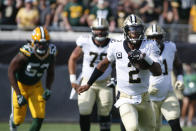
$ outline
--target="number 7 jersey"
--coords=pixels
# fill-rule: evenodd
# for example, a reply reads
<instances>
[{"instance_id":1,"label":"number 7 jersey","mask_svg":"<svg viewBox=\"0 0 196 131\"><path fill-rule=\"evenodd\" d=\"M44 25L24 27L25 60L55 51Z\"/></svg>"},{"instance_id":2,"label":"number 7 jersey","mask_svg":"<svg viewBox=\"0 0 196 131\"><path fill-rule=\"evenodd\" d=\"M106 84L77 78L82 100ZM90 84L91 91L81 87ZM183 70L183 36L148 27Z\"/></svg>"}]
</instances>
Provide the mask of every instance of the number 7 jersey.
<instances>
[{"instance_id":1,"label":"number 7 jersey","mask_svg":"<svg viewBox=\"0 0 196 131\"><path fill-rule=\"evenodd\" d=\"M116 40L111 43L108 49L107 57L109 61L116 61L116 68L117 84L118 90L125 93L129 95L138 95L148 91L148 89L150 72L149 70L143 70L135 68L132 64L131 66L127 63L129 63L128 55L126 49L127 51L127 43L123 40ZM159 48L156 46L156 42L155 41L151 41L143 40L139 49L142 53L146 53L154 62L158 62L158 56L160 52Z\"/></svg>"},{"instance_id":2,"label":"number 7 jersey","mask_svg":"<svg viewBox=\"0 0 196 131\"><path fill-rule=\"evenodd\" d=\"M108 40L104 45L100 46L96 45L93 40L91 35L81 35L76 41L77 46L79 46L81 47L84 54L83 58L82 73L82 77L83 77L88 80L93 72L95 67L97 66L99 62L105 58L107 54L107 50L111 41L109 38ZM107 78L108 78L111 73L111 69L112 69L110 65L109 66L102 76L101 76L96 80L103 80Z\"/></svg>"}]
</instances>

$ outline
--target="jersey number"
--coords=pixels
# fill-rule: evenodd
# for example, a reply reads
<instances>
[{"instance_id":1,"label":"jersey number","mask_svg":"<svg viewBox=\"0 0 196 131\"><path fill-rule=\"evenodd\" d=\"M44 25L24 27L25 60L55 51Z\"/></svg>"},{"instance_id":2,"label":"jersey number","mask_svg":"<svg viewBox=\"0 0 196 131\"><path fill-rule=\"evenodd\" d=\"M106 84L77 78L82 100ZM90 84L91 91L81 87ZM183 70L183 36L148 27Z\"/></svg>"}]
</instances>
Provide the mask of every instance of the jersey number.
<instances>
[{"instance_id":1,"label":"jersey number","mask_svg":"<svg viewBox=\"0 0 196 131\"><path fill-rule=\"evenodd\" d=\"M139 77L135 78L134 80L133 75L137 75L138 77L139 72L139 70L137 68L134 70L129 71L129 83L141 83L141 79ZM129 65L128 63L128 67L132 67Z\"/></svg>"},{"instance_id":2,"label":"jersey number","mask_svg":"<svg viewBox=\"0 0 196 131\"><path fill-rule=\"evenodd\" d=\"M98 55L98 53L94 52L90 52L90 56L93 56L93 58L90 63L90 67L94 67L95 60L97 59ZM101 53L99 59L100 61L104 59L103 58L108 54L104 53Z\"/></svg>"},{"instance_id":3,"label":"jersey number","mask_svg":"<svg viewBox=\"0 0 196 131\"><path fill-rule=\"evenodd\" d=\"M168 68L167 63L165 58L163 61L163 62L165 70L165 72L163 72L163 75L168 75Z\"/></svg>"},{"instance_id":4,"label":"jersey number","mask_svg":"<svg viewBox=\"0 0 196 131\"><path fill-rule=\"evenodd\" d=\"M41 69L42 70L47 69L49 66L48 62L47 64L43 64L41 65L38 63L29 63L26 69L25 74L31 77L35 77L35 76L39 77L42 76L43 73L42 73L38 71L40 67Z\"/></svg>"}]
</instances>

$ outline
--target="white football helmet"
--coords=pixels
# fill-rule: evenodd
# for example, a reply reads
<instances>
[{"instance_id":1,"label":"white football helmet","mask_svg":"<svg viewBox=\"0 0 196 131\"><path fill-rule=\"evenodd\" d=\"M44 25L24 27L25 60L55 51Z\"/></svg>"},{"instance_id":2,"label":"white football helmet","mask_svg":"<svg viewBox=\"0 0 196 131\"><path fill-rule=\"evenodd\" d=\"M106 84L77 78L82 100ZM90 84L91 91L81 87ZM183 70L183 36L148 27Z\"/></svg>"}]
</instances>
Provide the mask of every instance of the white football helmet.
<instances>
[{"instance_id":1,"label":"white football helmet","mask_svg":"<svg viewBox=\"0 0 196 131\"><path fill-rule=\"evenodd\" d=\"M98 41L103 41L107 39L109 30L109 25L107 20L103 18L96 18L93 22L91 27L93 36L93 40L94 39Z\"/></svg>"},{"instance_id":2,"label":"white football helmet","mask_svg":"<svg viewBox=\"0 0 196 131\"><path fill-rule=\"evenodd\" d=\"M129 41L129 42L135 46L135 45L140 44L144 37L144 25L142 20L136 15L132 14L128 16L127 17L124 22L123 24L123 28L125 39Z\"/></svg>"},{"instance_id":3,"label":"white football helmet","mask_svg":"<svg viewBox=\"0 0 196 131\"><path fill-rule=\"evenodd\" d=\"M163 39L165 38L165 34L166 34L163 28L160 26L156 24L153 24L151 25L147 28L145 32L145 37L146 35L147 39L156 40L158 44L158 46L160 49L163 45Z\"/></svg>"}]
</instances>

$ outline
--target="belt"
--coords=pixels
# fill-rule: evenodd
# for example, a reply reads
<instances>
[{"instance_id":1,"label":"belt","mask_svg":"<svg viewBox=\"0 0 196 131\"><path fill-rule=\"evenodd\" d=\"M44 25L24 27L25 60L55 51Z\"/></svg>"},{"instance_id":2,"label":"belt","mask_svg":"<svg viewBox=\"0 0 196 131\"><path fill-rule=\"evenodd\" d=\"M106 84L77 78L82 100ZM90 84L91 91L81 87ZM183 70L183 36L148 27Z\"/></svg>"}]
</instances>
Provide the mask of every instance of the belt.
<instances>
[{"instance_id":1,"label":"belt","mask_svg":"<svg viewBox=\"0 0 196 131\"><path fill-rule=\"evenodd\" d=\"M118 96L125 98L133 99L131 98L134 96L130 95L126 94L127 93L119 92L121 94ZM141 94L142 98L145 97L148 93L149 92L145 92Z\"/></svg>"}]
</instances>

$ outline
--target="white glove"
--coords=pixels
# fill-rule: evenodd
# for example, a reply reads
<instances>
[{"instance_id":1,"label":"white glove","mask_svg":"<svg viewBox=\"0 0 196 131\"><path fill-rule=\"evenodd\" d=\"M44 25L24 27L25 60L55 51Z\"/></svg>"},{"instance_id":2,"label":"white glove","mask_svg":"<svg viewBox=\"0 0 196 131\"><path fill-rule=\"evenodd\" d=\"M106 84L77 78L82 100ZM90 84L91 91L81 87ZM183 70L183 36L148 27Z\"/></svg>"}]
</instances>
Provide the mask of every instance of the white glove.
<instances>
[{"instance_id":1,"label":"white glove","mask_svg":"<svg viewBox=\"0 0 196 131\"><path fill-rule=\"evenodd\" d=\"M181 81L176 81L175 85L175 89L179 90L183 90L184 88L184 83Z\"/></svg>"},{"instance_id":2,"label":"white glove","mask_svg":"<svg viewBox=\"0 0 196 131\"><path fill-rule=\"evenodd\" d=\"M158 93L159 89L155 88L154 85L150 85L148 91L149 94L152 95L156 95Z\"/></svg>"},{"instance_id":3,"label":"white glove","mask_svg":"<svg viewBox=\"0 0 196 131\"><path fill-rule=\"evenodd\" d=\"M178 75L177 78L177 80L175 84L175 89L179 90L183 90L184 88L183 76L182 75Z\"/></svg>"}]
</instances>

